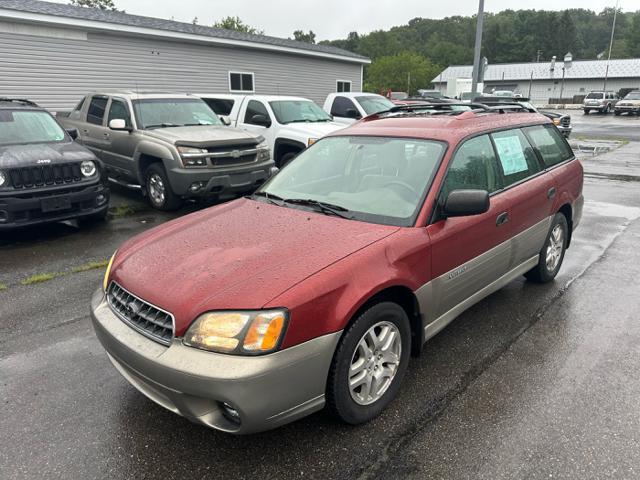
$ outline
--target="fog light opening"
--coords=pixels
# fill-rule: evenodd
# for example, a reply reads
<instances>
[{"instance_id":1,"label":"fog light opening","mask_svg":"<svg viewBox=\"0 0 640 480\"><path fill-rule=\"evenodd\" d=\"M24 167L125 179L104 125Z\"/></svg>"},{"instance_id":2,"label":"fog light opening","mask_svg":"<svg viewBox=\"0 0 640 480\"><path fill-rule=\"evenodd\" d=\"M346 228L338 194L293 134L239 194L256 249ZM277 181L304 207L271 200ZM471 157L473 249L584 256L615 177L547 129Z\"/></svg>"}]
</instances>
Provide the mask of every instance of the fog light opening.
<instances>
[{"instance_id":1,"label":"fog light opening","mask_svg":"<svg viewBox=\"0 0 640 480\"><path fill-rule=\"evenodd\" d=\"M227 420L237 425L241 425L241 421L239 412L226 402L221 402L221 406L223 415Z\"/></svg>"},{"instance_id":2,"label":"fog light opening","mask_svg":"<svg viewBox=\"0 0 640 480\"><path fill-rule=\"evenodd\" d=\"M0 223L6 223L8 220L8 212L3 210L0 210Z\"/></svg>"},{"instance_id":3,"label":"fog light opening","mask_svg":"<svg viewBox=\"0 0 640 480\"><path fill-rule=\"evenodd\" d=\"M189 188L190 192L195 193L201 190L205 187L205 183L203 182L195 182L191 184Z\"/></svg>"},{"instance_id":4,"label":"fog light opening","mask_svg":"<svg viewBox=\"0 0 640 480\"><path fill-rule=\"evenodd\" d=\"M108 200L105 194L98 194L96 198L96 202L97 206L101 206L105 204Z\"/></svg>"},{"instance_id":5,"label":"fog light opening","mask_svg":"<svg viewBox=\"0 0 640 480\"><path fill-rule=\"evenodd\" d=\"M271 177L279 172L279 168L274 166L275 167L271 167L269 172L270 174Z\"/></svg>"}]
</instances>

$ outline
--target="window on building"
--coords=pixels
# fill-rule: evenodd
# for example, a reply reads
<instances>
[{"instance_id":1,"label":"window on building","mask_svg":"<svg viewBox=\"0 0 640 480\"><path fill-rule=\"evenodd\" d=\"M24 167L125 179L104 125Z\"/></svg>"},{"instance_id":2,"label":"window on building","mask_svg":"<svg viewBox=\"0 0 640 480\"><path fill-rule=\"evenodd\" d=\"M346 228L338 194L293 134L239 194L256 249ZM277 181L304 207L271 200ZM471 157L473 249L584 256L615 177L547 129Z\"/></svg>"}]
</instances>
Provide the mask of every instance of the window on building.
<instances>
[{"instance_id":1,"label":"window on building","mask_svg":"<svg viewBox=\"0 0 640 480\"><path fill-rule=\"evenodd\" d=\"M249 72L229 72L229 88L231 92L254 92L254 74Z\"/></svg>"},{"instance_id":2,"label":"window on building","mask_svg":"<svg viewBox=\"0 0 640 480\"><path fill-rule=\"evenodd\" d=\"M346 81L338 80L337 83L337 92L351 92L351 86L352 82L350 81Z\"/></svg>"},{"instance_id":3,"label":"window on building","mask_svg":"<svg viewBox=\"0 0 640 480\"><path fill-rule=\"evenodd\" d=\"M108 101L108 97L102 97L94 96L92 99L88 109L87 116L87 122L93 124L98 125L102 125Z\"/></svg>"}]
</instances>

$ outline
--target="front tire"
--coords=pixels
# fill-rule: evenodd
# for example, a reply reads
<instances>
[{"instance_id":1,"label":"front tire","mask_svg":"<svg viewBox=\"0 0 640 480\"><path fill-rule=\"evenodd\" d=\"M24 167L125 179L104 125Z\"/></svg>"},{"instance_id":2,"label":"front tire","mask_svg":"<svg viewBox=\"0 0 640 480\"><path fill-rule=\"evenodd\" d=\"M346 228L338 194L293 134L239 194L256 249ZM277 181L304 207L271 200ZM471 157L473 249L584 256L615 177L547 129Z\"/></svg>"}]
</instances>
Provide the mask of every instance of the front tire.
<instances>
[{"instance_id":1,"label":"front tire","mask_svg":"<svg viewBox=\"0 0 640 480\"><path fill-rule=\"evenodd\" d=\"M164 167L160 164L154 163L149 166L145 173L145 187L147 196L152 207L162 211L170 211L178 209L181 205L183 201L173 191L170 184Z\"/></svg>"},{"instance_id":2,"label":"front tire","mask_svg":"<svg viewBox=\"0 0 640 480\"><path fill-rule=\"evenodd\" d=\"M546 241L540 253L539 263L533 269L525 273L525 277L529 280L536 283L546 283L552 281L556 276L562 264L568 242L568 225L566 217L563 214L559 213L554 216Z\"/></svg>"},{"instance_id":3,"label":"front tire","mask_svg":"<svg viewBox=\"0 0 640 480\"><path fill-rule=\"evenodd\" d=\"M285 166L297 156L299 152L288 152L281 157L277 163L277 168L282 168Z\"/></svg>"},{"instance_id":4,"label":"front tire","mask_svg":"<svg viewBox=\"0 0 640 480\"><path fill-rule=\"evenodd\" d=\"M327 399L330 410L343 421L353 425L364 423L378 416L397 395L409 361L411 345L411 335L409 319L403 308L393 302L382 302L373 306L360 315L345 332L335 352L328 379Z\"/></svg>"},{"instance_id":5,"label":"front tire","mask_svg":"<svg viewBox=\"0 0 640 480\"><path fill-rule=\"evenodd\" d=\"M585 115L588 115L590 111L589 109L585 109L583 110Z\"/></svg>"}]
</instances>

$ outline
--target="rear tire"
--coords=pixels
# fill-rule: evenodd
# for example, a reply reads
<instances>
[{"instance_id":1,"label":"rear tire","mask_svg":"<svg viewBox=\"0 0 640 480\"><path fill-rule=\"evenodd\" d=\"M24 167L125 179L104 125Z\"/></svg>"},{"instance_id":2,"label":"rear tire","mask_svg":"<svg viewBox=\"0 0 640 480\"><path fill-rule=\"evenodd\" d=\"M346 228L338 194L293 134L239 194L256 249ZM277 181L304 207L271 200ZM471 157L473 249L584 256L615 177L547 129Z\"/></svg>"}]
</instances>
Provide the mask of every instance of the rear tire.
<instances>
[{"instance_id":1,"label":"rear tire","mask_svg":"<svg viewBox=\"0 0 640 480\"><path fill-rule=\"evenodd\" d=\"M182 203L182 199L173 192L164 168L161 164L153 163L147 169L145 173L145 187L147 196L152 207L162 211L170 211L178 209Z\"/></svg>"},{"instance_id":2,"label":"rear tire","mask_svg":"<svg viewBox=\"0 0 640 480\"><path fill-rule=\"evenodd\" d=\"M346 330L334 354L327 384L327 402L332 413L344 422L355 425L367 422L380 414L397 395L409 361L411 346L411 335L409 319L403 308L393 302L382 302L373 306L360 315Z\"/></svg>"},{"instance_id":3,"label":"rear tire","mask_svg":"<svg viewBox=\"0 0 640 480\"><path fill-rule=\"evenodd\" d=\"M540 252L540 256L538 264L524 275L529 280L536 283L546 283L552 281L556 276L562 265L569 237L568 223L566 218L561 212L554 216L550 229L543 247Z\"/></svg>"}]
</instances>

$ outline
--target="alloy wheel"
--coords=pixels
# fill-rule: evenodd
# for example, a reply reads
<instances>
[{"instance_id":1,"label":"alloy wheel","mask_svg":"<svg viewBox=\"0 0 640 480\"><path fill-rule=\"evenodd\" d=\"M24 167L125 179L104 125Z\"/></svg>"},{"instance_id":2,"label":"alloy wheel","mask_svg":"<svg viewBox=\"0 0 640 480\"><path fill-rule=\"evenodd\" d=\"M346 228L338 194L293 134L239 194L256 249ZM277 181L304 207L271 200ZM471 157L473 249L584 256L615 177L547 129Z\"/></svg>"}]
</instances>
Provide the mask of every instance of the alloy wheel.
<instances>
[{"instance_id":1,"label":"alloy wheel","mask_svg":"<svg viewBox=\"0 0 640 480\"><path fill-rule=\"evenodd\" d=\"M165 201L165 196L166 190L162 178L157 174L155 173L150 176L148 181L149 189L149 193L152 200L154 204L159 205L163 205Z\"/></svg>"},{"instance_id":2,"label":"alloy wheel","mask_svg":"<svg viewBox=\"0 0 640 480\"><path fill-rule=\"evenodd\" d=\"M564 246L564 231L561 225L556 225L552 231L549 241L549 244L546 251L546 266L548 271L551 272L555 271L562 257Z\"/></svg>"}]
</instances>

